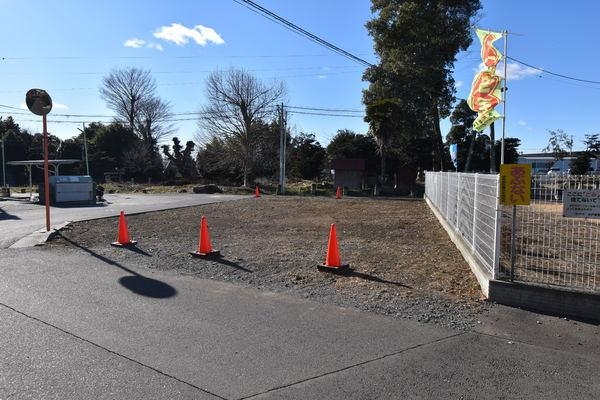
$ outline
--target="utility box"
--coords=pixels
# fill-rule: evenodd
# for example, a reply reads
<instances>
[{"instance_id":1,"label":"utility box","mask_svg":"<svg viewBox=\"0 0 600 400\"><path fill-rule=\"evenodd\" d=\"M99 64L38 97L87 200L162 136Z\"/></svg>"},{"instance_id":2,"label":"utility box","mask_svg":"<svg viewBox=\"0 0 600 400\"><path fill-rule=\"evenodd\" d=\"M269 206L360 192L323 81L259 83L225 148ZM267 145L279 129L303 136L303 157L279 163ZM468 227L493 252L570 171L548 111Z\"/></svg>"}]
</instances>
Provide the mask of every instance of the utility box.
<instances>
[{"instance_id":1,"label":"utility box","mask_svg":"<svg viewBox=\"0 0 600 400\"><path fill-rule=\"evenodd\" d=\"M51 204L78 203L82 203L95 204L95 195L94 182L90 176L68 176L52 176L49 178L50 194L50 200ZM40 185L40 201L42 204L44 200L43 189L43 185Z\"/></svg>"}]
</instances>

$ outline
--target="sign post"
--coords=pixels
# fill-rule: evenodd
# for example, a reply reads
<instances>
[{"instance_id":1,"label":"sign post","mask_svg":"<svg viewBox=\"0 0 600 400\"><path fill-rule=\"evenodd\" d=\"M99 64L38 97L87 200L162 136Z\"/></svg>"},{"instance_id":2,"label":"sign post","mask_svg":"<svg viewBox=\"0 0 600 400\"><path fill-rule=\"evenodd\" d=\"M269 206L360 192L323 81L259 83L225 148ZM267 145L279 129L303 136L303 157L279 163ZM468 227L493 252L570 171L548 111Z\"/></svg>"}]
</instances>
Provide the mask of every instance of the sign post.
<instances>
[{"instance_id":1,"label":"sign post","mask_svg":"<svg viewBox=\"0 0 600 400\"><path fill-rule=\"evenodd\" d=\"M52 101L50 96L45 90L39 89L30 89L26 94L26 104L29 110L34 114L42 116L43 126L43 142L44 164L44 188L46 217L46 231L50 232L50 210L49 205L50 201L49 184L48 150L47 114L52 110Z\"/></svg>"},{"instance_id":2,"label":"sign post","mask_svg":"<svg viewBox=\"0 0 600 400\"><path fill-rule=\"evenodd\" d=\"M512 205L512 223L510 261L510 277L511 283L514 279L514 270L516 254L516 240L517 218L517 205L529 205L531 194L531 164L500 164L500 204L505 205Z\"/></svg>"}]
</instances>

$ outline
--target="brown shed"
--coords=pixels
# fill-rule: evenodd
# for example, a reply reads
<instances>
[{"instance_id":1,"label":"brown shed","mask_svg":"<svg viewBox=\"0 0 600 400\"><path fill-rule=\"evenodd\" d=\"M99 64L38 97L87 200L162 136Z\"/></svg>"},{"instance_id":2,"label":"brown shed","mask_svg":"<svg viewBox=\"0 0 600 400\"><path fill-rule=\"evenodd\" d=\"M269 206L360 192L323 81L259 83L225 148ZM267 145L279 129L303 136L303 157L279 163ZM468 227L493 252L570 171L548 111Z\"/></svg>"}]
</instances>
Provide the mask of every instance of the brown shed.
<instances>
[{"instance_id":1,"label":"brown shed","mask_svg":"<svg viewBox=\"0 0 600 400\"><path fill-rule=\"evenodd\" d=\"M334 159L331 163L331 167L334 177L334 188L339 186L351 189L362 189L365 182L366 159Z\"/></svg>"}]
</instances>

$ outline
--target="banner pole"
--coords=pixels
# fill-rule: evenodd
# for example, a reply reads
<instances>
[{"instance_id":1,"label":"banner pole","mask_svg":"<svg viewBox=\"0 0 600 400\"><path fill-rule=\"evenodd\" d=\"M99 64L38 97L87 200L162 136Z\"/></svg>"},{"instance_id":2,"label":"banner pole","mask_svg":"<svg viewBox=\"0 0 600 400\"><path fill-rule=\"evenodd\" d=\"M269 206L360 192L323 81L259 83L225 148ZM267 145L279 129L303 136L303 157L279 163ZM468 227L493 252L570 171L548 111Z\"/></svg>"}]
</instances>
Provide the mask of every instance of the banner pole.
<instances>
[{"instance_id":1,"label":"banner pole","mask_svg":"<svg viewBox=\"0 0 600 400\"><path fill-rule=\"evenodd\" d=\"M501 157L500 164L504 164L505 160L504 161L505 151L505 138L506 116L506 108L507 86L507 65L508 61L507 52L507 45L508 33L506 30L502 32L504 37L504 71L503 88L502 92L503 94L503 107L502 128L501 151Z\"/></svg>"}]
</instances>

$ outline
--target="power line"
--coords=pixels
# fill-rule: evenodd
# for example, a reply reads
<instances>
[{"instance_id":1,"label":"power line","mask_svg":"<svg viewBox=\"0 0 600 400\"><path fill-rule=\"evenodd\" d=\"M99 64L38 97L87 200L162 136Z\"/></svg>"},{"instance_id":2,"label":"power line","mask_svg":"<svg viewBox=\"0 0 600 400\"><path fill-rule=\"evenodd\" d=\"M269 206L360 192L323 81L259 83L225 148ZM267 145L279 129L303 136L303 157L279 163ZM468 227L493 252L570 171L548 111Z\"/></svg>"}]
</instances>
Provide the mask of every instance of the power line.
<instances>
[{"instance_id":1,"label":"power line","mask_svg":"<svg viewBox=\"0 0 600 400\"><path fill-rule=\"evenodd\" d=\"M154 56L51 56L39 57L35 56L15 57L0 57L0 61L18 61L41 60L84 60L107 59L154 59L158 60L171 59L195 59L218 58L295 58L318 57L327 57L328 54L279 54L275 55L223 55L179 56L167 56L161 55L160 57Z\"/></svg>"},{"instance_id":2,"label":"power line","mask_svg":"<svg viewBox=\"0 0 600 400\"><path fill-rule=\"evenodd\" d=\"M341 109L329 108L304 107L298 106L292 106L286 105L285 107L289 109L297 109L302 110L317 111L338 112L345 112L360 113L364 113L364 110Z\"/></svg>"},{"instance_id":3,"label":"power line","mask_svg":"<svg viewBox=\"0 0 600 400\"><path fill-rule=\"evenodd\" d=\"M566 79L582 82L587 83L600 84L600 81L596 81L578 78L557 73L549 71L545 69L538 67L534 66L519 60L512 57L506 57L506 58L533 69L538 70L544 73Z\"/></svg>"},{"instance_id":4,"label":"power line","mask_svg":"<svg viewBox=\"0 0 600 400\"><path fill-rule=\"evenodd\" d=\"M296 67L260 68L250 69L244 70L250 72L269 72L292 71L303 71L314 70L317 72L321 72L326 73L330 70L339 70L356 69L356 65L338 65L334 66L327 66L328 70L324 70L322 66L302 67ZM188 74L209 73L214 71L212 70L186 70L172 71L168 70L166 71L152 71L152 74L161 75L181 75ZM106 73L101 71L62 71L61 74L70 75L102 75ZM31 75L31 73L18 71L20 72L0 72L0 75L19 75L26 76Z\"/></svg>"},{"instance_id":5,"label":"power line","mask_svg":"<svg viewBox=\"0 0 600 400\"><path fill-rule=\"evenodd\" d=\"M348 117L359 118L363 118L365 117L361 115L347 114L341 114L325 113L313 112L295 111L291 111L290 109L289 113L291 114L310 115L320 116L337 117Z\"/></svg>"},{"instance_id":6,"label":"power line","mask_svg":"<svg viewBox=\"0 0 600 400\"><path fill-rule=\"evenodd\" d=\"M337 108L329 108L309 107L303 106L285 105L285 108L290 109L290 112L301 113L300 111L292 111L295 110L301 110L331 113L364 113L364 110ZM118 118L112 115L92 114L74 114L52 113L48 117L86 118ZM184 112L178 112L170 113L171 116L198 116L213 115L216 113L197 111L188 111ZM4 108L12 110L17 110L17 112L5 111L0 111L1 114L28 115L31 114L20 108L0 104L0 108Z\"/></svg>"},{"instance_id":7,"label":"power line","mask_svg":"<svg viewBox=\"0 0 600 400\"><path fill-rule=\"evenodd\" d=\"M309 32L265 8L250 0L232 0L236 3L242 5L276 23L302 36L347 58L362 64L367 67L374 66L371 63L323 39L316 35Z\"/></svg>"}]
</instances>

